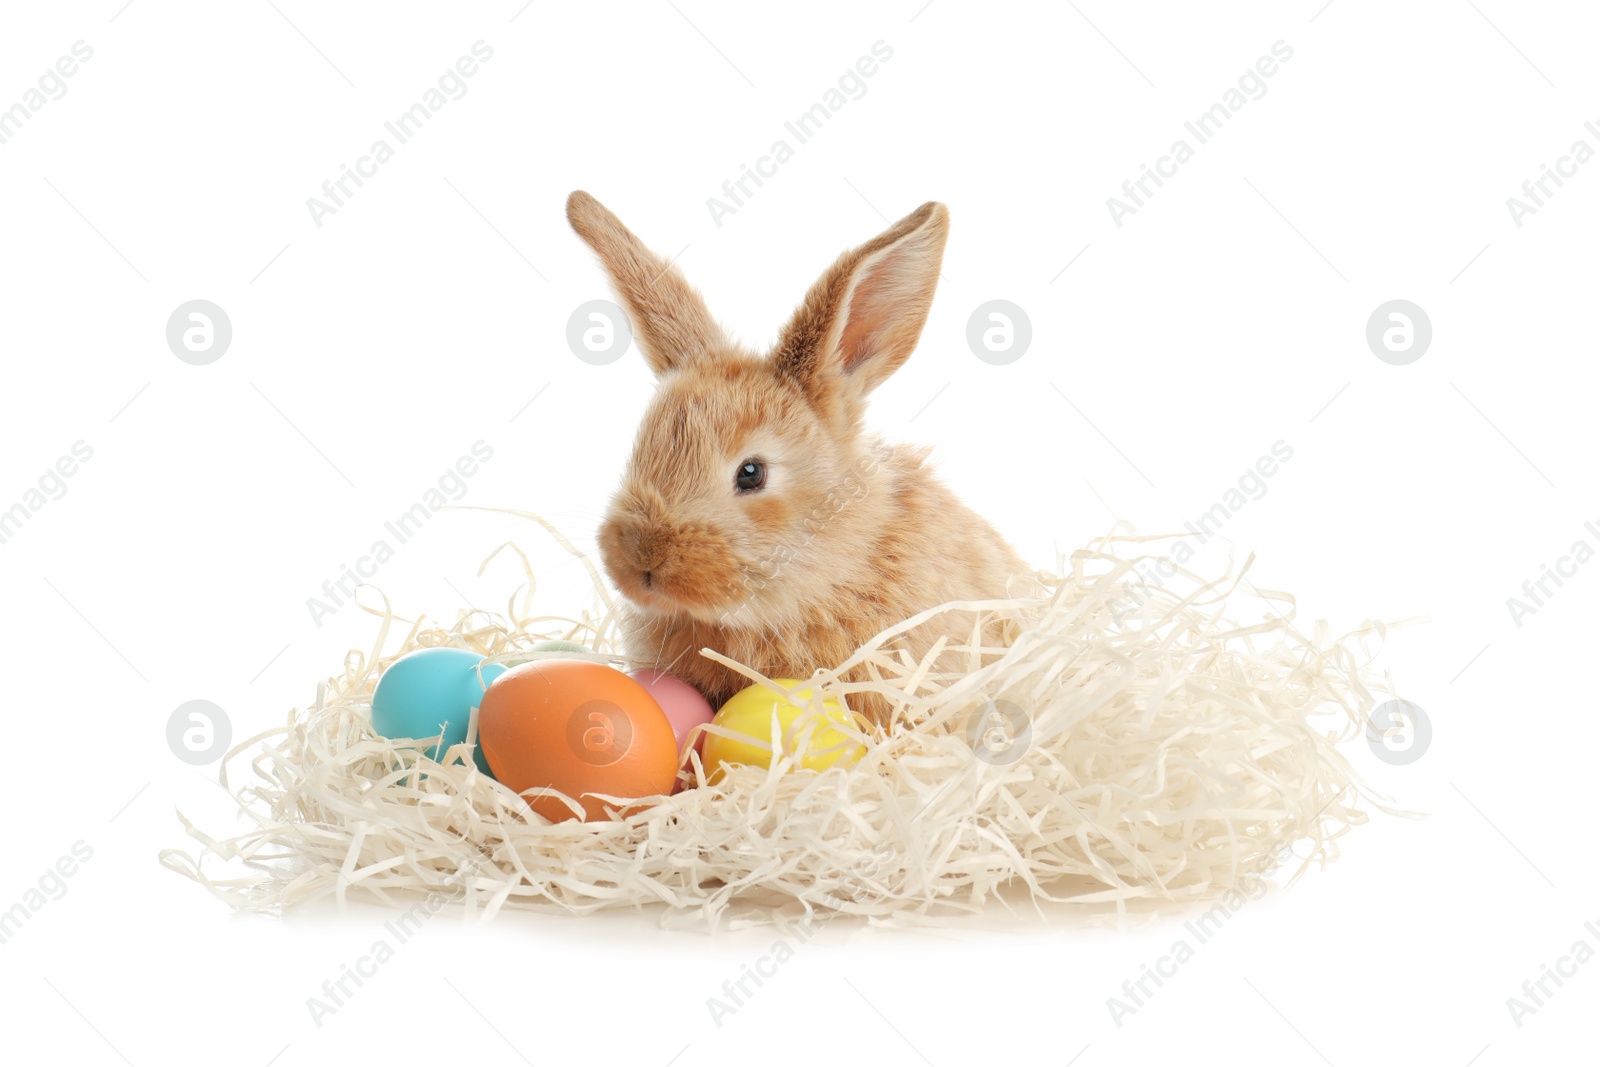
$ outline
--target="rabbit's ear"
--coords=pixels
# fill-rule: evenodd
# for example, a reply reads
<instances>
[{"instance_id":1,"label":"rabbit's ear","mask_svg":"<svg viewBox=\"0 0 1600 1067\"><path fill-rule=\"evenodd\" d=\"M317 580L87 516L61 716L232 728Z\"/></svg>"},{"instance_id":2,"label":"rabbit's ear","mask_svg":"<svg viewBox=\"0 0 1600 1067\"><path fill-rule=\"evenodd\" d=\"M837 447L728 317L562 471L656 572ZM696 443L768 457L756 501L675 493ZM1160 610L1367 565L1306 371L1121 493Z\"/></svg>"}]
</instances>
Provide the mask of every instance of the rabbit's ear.
<instances>
[{"instance_id":1,"label":"rabbit's ear","mask_svg":"<svg viewBox=\"0 0 1600 1067\"><path fill-rule=\"evenodd\" d=\"M650 367L659 375L706 350L726 344L726 338L698 293L675 266L644 246L611 212L586 192L574 191L567 201L567 217L575 232L593 248L611 278L616 292L630 318L634 335Z\"/></svg>"},{"instance_id":2,"label":"rabbit's ear","mask_svg":"<svg viewBox=\"0 0 1600 1067\"><path fill-rule=\"evenodd\" d=\"M934 294L948 230L949 210L940 203L928 202L872 240L844 254L816 281L780 338L772 358L779 370L802 385L814 401L830 408L844 400L847 418L853 422L861 399L894 372L910 356L922 332Z\"/></svg>"}]
</instances>

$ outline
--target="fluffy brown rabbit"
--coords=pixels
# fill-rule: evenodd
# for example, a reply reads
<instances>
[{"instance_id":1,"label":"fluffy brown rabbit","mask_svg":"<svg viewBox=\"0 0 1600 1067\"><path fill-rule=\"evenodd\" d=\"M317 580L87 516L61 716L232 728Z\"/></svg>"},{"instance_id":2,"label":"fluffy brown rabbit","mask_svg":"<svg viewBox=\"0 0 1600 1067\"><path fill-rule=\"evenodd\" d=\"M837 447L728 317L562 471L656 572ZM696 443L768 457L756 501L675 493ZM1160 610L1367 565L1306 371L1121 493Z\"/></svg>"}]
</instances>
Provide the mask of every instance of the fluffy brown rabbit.
<instances>
[{"instance_id":1,"label":"fluffy brown rabbit","mask_svg":"<svg viewBox=\"0 0 1600 1067\"><path fill-rule=\"evenodd\" d=\"M883 629L946 601L1005 597L1012 579L1029 569L998 533L935 478L926 464L927 448L891 445L861 432L866 397L912 355L930 309L948 230L948 209L930 201L872 240L841 255L810 289L770 353L762 355L731 343L677 268L649 250L604 206L581 190L568 198L568 221L599 256L631 321L636 342L660 382L598 537L605 571L628 600L624 639L629 659L676 673L718 706L749 680L698 654L706 646L774 677L809 678L816 668L833 668ZM949 611L902 637L897 644L919 658L942 633L961 644L971 635L972 615ZM855 709L882 721L888 706L871 694L849 698Z\"/></svg>"}]
</instances>

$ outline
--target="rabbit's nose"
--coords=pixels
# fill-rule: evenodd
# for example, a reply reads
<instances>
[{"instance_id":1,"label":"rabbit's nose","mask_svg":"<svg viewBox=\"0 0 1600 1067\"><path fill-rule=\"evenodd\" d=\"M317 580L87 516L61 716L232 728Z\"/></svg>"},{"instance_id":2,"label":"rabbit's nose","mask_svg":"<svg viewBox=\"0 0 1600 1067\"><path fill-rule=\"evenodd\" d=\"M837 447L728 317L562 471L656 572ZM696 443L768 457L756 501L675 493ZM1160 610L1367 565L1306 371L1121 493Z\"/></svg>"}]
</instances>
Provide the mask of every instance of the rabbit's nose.
<instances>
[{"instance_id":1,"label":"rabbit's nose","mask_svg":"<svg viewBox=\"0 0 1600 1067\"><path fill-rule=\"evenodd\" d=\"M622 532L622 550L620 554L626 568L631 571L640 585L647 589L658 588L663 577L670 550L670 535L663 531L647 525L631 525Z\"/></svg>"},{"instance_id":2,"label":"rabbit's nose","mask_svg":"<svg viewBox=\"0 0 1600 1067\"><path fill-rule=\"evenodd\" d=\"M642 580L649 584L652 572L660 570L661 563L666 557L673 541L673 534L671 530L655 523L646 522L633 526L628 533L630 553L636 569L640 572Z\"/></svg>"}]
</instances>

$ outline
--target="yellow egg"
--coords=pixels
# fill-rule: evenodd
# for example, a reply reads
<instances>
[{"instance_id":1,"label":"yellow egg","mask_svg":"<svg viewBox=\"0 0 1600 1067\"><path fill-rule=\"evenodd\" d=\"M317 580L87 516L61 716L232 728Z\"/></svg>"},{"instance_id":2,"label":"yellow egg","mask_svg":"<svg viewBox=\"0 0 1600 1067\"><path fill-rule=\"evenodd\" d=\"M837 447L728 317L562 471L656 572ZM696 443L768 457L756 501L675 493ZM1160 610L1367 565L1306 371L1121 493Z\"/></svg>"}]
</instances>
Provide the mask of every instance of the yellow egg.
<instances>
[{"instance_id":1,"label":"yellow egg","mask_svg":"<svg viewBox=\"0 0 1600 1067\"><path fill-rule=\"evenodd\" d=\"M713 725L743 736L736 738L707 734L704 742L703 761L708 781L722 776L724 764L746 764L766 768L773 760L773 721L776 716L779 750L788 756L798 755L801 767L821 771L841 761L848 763L859 759L866 749L847 731L864 730L866 724L832 697L825 698L819 713L804 716L813 693L800 680L773 679L779 687L793 691L798 704L789 702L763 684L751 685L728 700L713 719ZM796 749L804 741L804 751Z\"/></svg>"}]
</instances>

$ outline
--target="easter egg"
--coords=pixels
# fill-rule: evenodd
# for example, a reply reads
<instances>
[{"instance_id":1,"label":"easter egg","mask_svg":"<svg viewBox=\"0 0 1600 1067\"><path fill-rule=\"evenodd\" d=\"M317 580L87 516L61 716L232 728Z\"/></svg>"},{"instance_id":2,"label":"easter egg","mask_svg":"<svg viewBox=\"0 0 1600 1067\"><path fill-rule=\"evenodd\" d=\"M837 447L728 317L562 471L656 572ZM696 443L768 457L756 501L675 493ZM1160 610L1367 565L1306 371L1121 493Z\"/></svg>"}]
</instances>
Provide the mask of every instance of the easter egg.
<instances>
[{"instance_id":1,"label":"easter egg","mask_svg":"<svg viewBox=\"0 0 1600 1067\"><path fill-rule=\"evenodd\" d=\"M838 726L848 730L864 730L864 723L832 697L824 698L819 720L813 715L797 730L793 729L805 709L758 683L738 692L717 713L712 723L742 737L706 736L702 757L708 780L719 778L725 765L743 764L770 768L773 758L773 718L777 717L780 751L790 755L798 754L801 767L821 771L841 761L852 762L865 753L862 745ZM810 700L812 691L796 679L774 679L775 684L793 692L802 705ZM806 729L812 731L803 751L794 751Z\"/></svg>"},{"instance_id":2,"label":"easter egg","mask_svg":"<svg viewBox=\"0 0 1600 1067\"><path fill-rule=\"evenodd\" d=\"M570 640L554 639L539 640L532 645L532 650L544 652L558 651L588 653L594 650L584 645Z\"/></svg>"},{"instance_id":3,"label":"easter egg","mask_svg":"<svg viewBox=\"0 0 1600 1067\"><path fill-rule=\"evenodd\" d=\"M601 793L628 799L671 793L675 781L678 751L671 725L649 692L638 682L612 667L586 660L544 659L517 665L498 677L483 695L479 720L481 746L498 780L519 794L538 787L557 790L582 805L585 820L604 820L615 805L589 794ZM576 818L570 807L554 796L528 798L534 810L554 822Z\"/></svg>"},{"instance_id":4,"label":"easter egg","mask_svg":"<svg viewBox=\"0 0 1600 1067\"><path fill-rule=\"evenodd\" d=\"M656 669L642 668L629 672L629 676L639 682L653 697L672 726L679 751L683 751L688 737L695 727L709 723L713 720L714 712L709 703L694 687L673 675ZM705 737L703 732L696 735L695 750L703 752Z\"/></svg>"},{"instance_id":5,"label":"easter egg","mask_svg":"<svg viewBox=\"0 0 1600 1067\"><path fill-rule=\"evenodd\" d=\"M488 685L507 669L501 664L484 664L484 656L464 648L436 647L416 650L397 659L381 676L372 696L371 719L376 732L389 739L420 739L440 737L440 743L427 751L430 758L442 762L449 747L465 742L471 710L479 705ZM491 773L480 744L475 748L473 759L484 773Z\"/></svg>"},{"instance_id":6,"label":"easter egg","mask_svg":"<svg viewBox=\"0 0 1600 1067\"><path fill-rule=\"evenodd\" d=\"M561 639L542 639L534 643L526 650L519 650L507 656L507 666L514 666L537 659L566 658L563 654L572 653L592 654L594 649L573 641Z\"/></svg>"}]
</instances>

